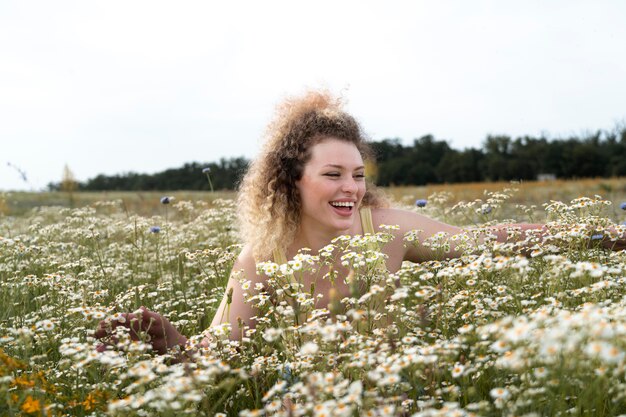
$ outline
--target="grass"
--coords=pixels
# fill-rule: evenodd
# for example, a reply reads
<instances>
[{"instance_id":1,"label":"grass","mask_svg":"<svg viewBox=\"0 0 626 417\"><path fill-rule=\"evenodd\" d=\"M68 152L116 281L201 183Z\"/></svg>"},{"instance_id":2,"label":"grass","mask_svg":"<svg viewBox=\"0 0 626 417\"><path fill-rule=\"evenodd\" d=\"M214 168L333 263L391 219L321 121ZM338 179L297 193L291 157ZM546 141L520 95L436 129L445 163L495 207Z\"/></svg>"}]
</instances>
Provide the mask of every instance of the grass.
<instances>
[{"instance_id":1,"label":"grass","mask_svg":"<svg viewBox=\"0 0 626 417\"><path fill-rule=\"evenodd\" d=\"M544 241L499 244L489 239L460 258L405 265L393 276L380 268L379 248L390 236L384 232L374 237L337 240L328 250L330 260L342 256L354 269L352 296L335 302L332 313L316 307L314 290L287 281L289 277L330 262L325 255L304 253L283 267L269 263L259 265L276 292L276 304L269 304L262 289L249 288L249 301L259 308L259 325L240 342L229 342L222 327L207 330L240 247L234 228L234 194L186 193L75 193L72 200L60 193L11 193L0 198L0 415L118 416L301 415L485 416L540 415L617 416L626 413L626 254L602 249L589 237L601 233L607 237L624 216L616 208L625 197L623 179L517 184L518 192L502 190L511 184L466 184L462 186L399 188L385 190L407 208L450 222L478 227L507 219L549 221ZM132 340L120 325L116 347L98 354L92 332L101 319L117 320L116 313L133 311L142 305L163 314L195 342L208 332L216 339L208 349L200 349L194 362L172 365L170 356L153 355L147 343ZM450 237L430 241L431 249L443 253ZM429 198L425 208L412 207L415 198ZM168 206L158 202L164 194L176 197ZM530 256L519 255L524 245ZM565 204L544 204L556 199Z\"/></svg>"},{"instance_id":2,"label":"grass","mask_svg":"<svg viewBox=\"0 0 626 417\"><path fill-rule=\"evenodd\" d=\"M4 203L0 205L0 213L7 215L19 216L27 213L34 208L56 206L60 207L75 208L85 207L100 201L116 201L124 211L144 216L148 216L160 214L161 210L159 201L162 196L173 196L178 201L203 201L210 202L217 199L233 198L236 193L225 191L211 193L199 191L113 191L109 192L76 192L72 193L60 192L15 192L5 193ZM0 193L0 201L3 199Z\"/></svg>"},{"instance_id":3,"label":"grass","mask_svg":"<svg viewBox=\"0 0 626 417\"><path fill-rule=\"evenodd\" d=\"M418 198L425 198L434 193L449 192L453 197L449 200L453 204L463 200L468 201L483 198L485 191L495 191L513 187L519 190L509 201L514 204L540 204L551 200L568 201L581 196L592 196L598 194L611 201L619 201L626 200L626 178L594 179L543 181L446 184L436 185L385 188L384 191L395 201L411 202ZM217 199L233 199L236 192L228 191L209 192L203 191L113 191L111 192L75 192L71 194L63 192L14 192L0 194L0 214L19 216L36 207L57 206L72 208L84 207L99 201L120 201L121 206L129 212L146 216L160 214L159 199L163 196L173 196L179 201L211 201Z\"/></svg>"},{"instance_id":4,"label":"grass","mask_svg":"<svg viewBox=\"0 0 626 417\"><path fill-rule=\"evenodd\" d=\"M626 178L599 178L597 179L563 180L545 181L511 182L471 183L432 185L417 187L392 187L386 190L394 199L399 200L411 198L425 198L434 193L449 192L454 196L451 202L455 203L462 200L472 200L483 197L485 191L496 191L513 187L520 190L511 198L510 202L516 204L540 204L551 200L568 201L583 196L601 195L608 200L619 201L626 199Z\"/></svg>"}]
</instances>

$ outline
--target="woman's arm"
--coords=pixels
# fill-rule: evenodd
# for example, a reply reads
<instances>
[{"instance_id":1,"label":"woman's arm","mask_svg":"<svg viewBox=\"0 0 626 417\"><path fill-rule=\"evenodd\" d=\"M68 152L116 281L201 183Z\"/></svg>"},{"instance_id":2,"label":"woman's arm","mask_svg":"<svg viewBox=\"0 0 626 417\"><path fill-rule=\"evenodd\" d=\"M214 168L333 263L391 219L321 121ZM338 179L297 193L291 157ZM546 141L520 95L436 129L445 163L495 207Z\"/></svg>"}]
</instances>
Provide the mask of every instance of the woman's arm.
<instances>
[{"instance_id":1,"label":"woman's arm","mask_svg":"<svg viewBox=\"0 0 626 417\"><path fill-rule=\"evenodd\" d=\"M456 235L463 232L461 228L441 222L420 214L406 210L400 209L377 209L372 211L373 219L375 228L382 224L399 226L399 229L395 232L396 236L391 245L390 250L396 253L400 252L403 253L403 260L407 260L415 262L421 262L438 258L437 254L421 244L410 245L406 245L404 241L405 234L411 231L421 230L419 236L420 243L440 232L445 233L450 236ZM455 257L460 256L455 247L451 247L451 252L446 254L446 257Z\"/></svg>"},{"instance_id":2,"label":"woman's arm","mask_svg":"<svg viewBox=\"0 0 626 417\"><path fill-rule=\"evenodd\" d=\"M457 246L454 241L450 241L450 250L446 253L426 247L423 242L439 233L445 233L448 239L453 236L466 234L471 241L478 245L485 241L485 235L475 237L470 230L447 224L420 214L411 211L399 209L378 209L373 212L376 227L381 224L398 225L399 229L397 232L395 245L399 246L392 250L401 250L398 241L402 241L404 253L403 259L414 262L421 262L431 260L460 257L463 250ZM545 225L535 224L519 223L521 224L505 224L489 227L489 232L495 235L498 242L508 242L523 240L530 234L545 230ZM413 245L404 245L404 234L415 230L421 230L417 244ZM508 232L509 227L516 227L521 232L516 236L511 236Z\"/></svg>"},{"instance_id":3,"label":"woman's arm","mask_svg":"<svg viewBox=\"0 0 626 417\"><path fill-rule=\"evenodd\" d=\"M239 323L252 328L256 325L251 318L258 313L251 304L245 302L246 294L250 294L256 283L262 283L263 279L256 274L256 264L250 247L246 246L239 255L233 266L224 296L216 312L211 324L211 328L222 324L229 323L231 328L230 338L234 340L241 340L243 329L239 325ZM250 281L250 290L244 290L240 282L245 280ZM206 338L203 343L209 342Z\"/></svg>"},{"instance_id":4,"label":"woman's arm","mask_svg":"<svg viewBox=\"0 0 626 417\"><path fill-rule=\"evenodd\" d=\"M135 341L141 340L149 342L154 350L159 354L165 354L175 347L184 348L187 342L187 338L183 335L171 324L167 318L142 306L136 311L132 313L126 313L120 314L118 318L114 320L109 319L101 321L94 333L94 337L103 342L97 346L97 350L101 352L107 349L107 347L117 343L117 339L114 334L115 327L122 326L128 328L131 339ZM148 336L147 341L144 335Z\"/></svg>"},{"instance_id":5,"label":"woman's arm","mask_svg":"<svg viewBox=\"0 0 626 417\"><path fill-rule=\"evenodd\" d=\"M142 307L133 313L122 313L118 320L102 320L93 335L103 341L96 350L103 351L110 345L116 343L114 336L114 329L118 326L123 326L129 328L132 341L146 339L141 335L147 333L149 342L157 353L164 354L177 347L184 349L187 343L187 337L182 334L164 317L160 314ZM211 327L229 322L231 326L231 339L240 339L243 330L239 326L240 321L253 328L254 324L250 318L256 313L251 305L244 302L244 291L237 277L245 277L251 281L251 287L260 280L256 273L256 265L249 249L244 248L234 264L224 297L214 316ZM176 361L187 360L192 356L193 352L182 352ZM210 342L209 338L205 338L200 345L207 347Z\"/></svg>"}]
</instances>

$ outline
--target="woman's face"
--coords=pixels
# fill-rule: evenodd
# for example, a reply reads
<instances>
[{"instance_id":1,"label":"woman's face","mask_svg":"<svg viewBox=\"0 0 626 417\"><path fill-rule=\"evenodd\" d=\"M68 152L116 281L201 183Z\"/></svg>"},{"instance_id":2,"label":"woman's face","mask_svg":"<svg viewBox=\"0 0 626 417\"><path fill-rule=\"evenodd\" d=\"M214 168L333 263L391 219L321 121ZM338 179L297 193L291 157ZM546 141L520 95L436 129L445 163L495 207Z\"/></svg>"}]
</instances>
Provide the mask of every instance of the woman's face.
<instances>
[{"instance_id":1,"label":"woman's face","mask_svg":"<svg viewBox=\"0 0 626 417\"><path fill-rule=\"evenodd\" d=\"M296 183L301 197L301 221L303 226L313 227L320 231L327 231L331 233L346 231L353 225L357 211L366 190L363 160L359 151L352 143L329 137L319 142L310 149L311 157L304 167L302 178Z\"/></svg>"}]
</instances>

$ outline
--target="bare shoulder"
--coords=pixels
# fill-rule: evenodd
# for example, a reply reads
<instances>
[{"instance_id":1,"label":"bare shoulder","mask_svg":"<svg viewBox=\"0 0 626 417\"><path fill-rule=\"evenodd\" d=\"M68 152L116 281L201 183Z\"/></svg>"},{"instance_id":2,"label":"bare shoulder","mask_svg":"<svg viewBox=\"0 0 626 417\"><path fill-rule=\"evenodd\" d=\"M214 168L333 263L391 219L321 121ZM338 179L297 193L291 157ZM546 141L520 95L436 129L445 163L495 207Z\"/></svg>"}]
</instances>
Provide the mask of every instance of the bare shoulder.
<instances>
[{"instance_id":1,"label":"bare shoulder","mask_svg":"<svg viewBox=\"0 0 626 417\"><path fill-rule=\"evenodd\" d=\"M418 222L425 221L428 219L427 217L410 211L396 208L376 208L372 210L372 217L376 227L377 227L381 224L403 226L401 225L409 223L414 224Z\"/></svg>"},{"instance_id":2,"label":"bare shoulder","mask_svg":"<svg viewBox=\"0 0 626 417\"><path fill-rule=\"evenodd\" d=\"M245 245L235 261L232 270L231 275L233 278L242 277L253 282L258 282L262 279L258 275L256 269L256 262L254 258L251 245Z\"/></svg>"},{"instance_id":3,"label":"bare shoulder","mask_svg":"<svg viewBox=\"0 0 626 417\"><path fill-rule=\"evenodd\" d=\"M244 247L235 261L231 273L231 278L228 282L223 298L216 312L212 322L212 326L216 326L225 323L229 323L232 327L231 337L238 338L242 335L236 318L240 318L249 323L250 318L256 313L251 305L246 302L246 291L243 284L246 280L253 284L262 281L256 272L256 265L250 244Z\"/></svg>"}]
</instances>

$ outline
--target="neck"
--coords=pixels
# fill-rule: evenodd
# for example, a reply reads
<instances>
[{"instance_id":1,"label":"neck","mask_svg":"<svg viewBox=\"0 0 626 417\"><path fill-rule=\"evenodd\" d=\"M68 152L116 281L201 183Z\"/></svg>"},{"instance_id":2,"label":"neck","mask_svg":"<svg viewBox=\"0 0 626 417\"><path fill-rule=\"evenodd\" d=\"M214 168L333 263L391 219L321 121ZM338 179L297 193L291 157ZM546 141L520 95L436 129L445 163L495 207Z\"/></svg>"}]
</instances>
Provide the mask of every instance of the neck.
<instances>
[{"instance_id":1,"label":"neck","mask_svg":"<svg viewBox=\"0 0 626 417\"><path fill-rule=\"evenodd\" d=\"M354 224L351 228L344 230L325 230L320 228L315 225L309 224L302 222L290 247L295 251L305 247L311 249L311 254L316 254L321 249L330 243L335 238L342 235L352 235L358 233L358 231L354 230Z\"/></svg>"}]
</instances>

